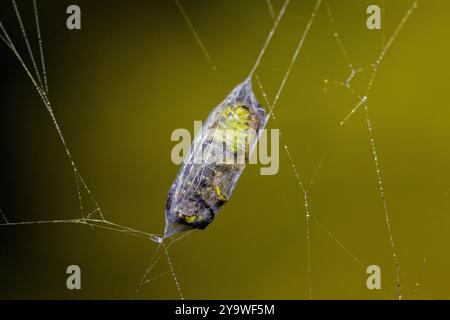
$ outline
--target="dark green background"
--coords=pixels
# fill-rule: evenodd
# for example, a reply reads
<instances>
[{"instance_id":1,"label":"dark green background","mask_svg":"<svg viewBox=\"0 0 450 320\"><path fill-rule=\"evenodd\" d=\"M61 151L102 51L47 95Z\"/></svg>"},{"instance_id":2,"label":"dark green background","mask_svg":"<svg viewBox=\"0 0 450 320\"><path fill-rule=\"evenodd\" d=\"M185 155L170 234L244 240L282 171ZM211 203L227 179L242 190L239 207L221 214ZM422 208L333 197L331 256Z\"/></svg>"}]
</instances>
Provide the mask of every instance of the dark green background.
<instances>
[{"instance_id":1,"label":"dark green background","mask_svg":"<svg viewBox=\"0 0 450 320\"><path fill-rule=\"evenodd\" d=\"M156 234L163 230L165 196L179 168L170 162L170 134L175 128L192 128L194 120L201 120L248 74L273 22L264 0L226 1L187 0L182 2L218 69L213 72L173 1L78 1L82 11L82 31L67 31L65 9L72 1L38 1L46 54L51 100L67 141L80 170L110 220ZM449 217L449 70L449 1L421 1L383 61L372 91L369 102L394 235L399 254L403 292L406 298L450 298ZM325 91L324 80L343 81L350 71L336 42L325 9L321 7L276 110L278 122L304 181L310 181L324 152L329 154L310 192L311 214L365 264L378 264L382 271L382 290L368 291L365 271L314 221L311 226L313 298L396 298L393 263L363 109L359 110L343 128L337 139L333 140L339 123L358 101L345 89L331 86ZM306 231L303 198L286 156L280 151L280 174L261 177L258 166L248 166L231 200L208 229L185 238L170 250L176 272L186 298L268 298L307 299ZM156 246L151 242L117 233L73 225L37 225L0 228L0 298L134 298L137 284ZM75 218L80 216L72 170L47 112L14 56L1 44L0 51L1 208L11 221ZM384 0L383 31L369 31L365 25L367 6L381 1L330 1L337 28L356 67L372 64L382 49L383 33L388 40L410 5L410 1ZM258 71L270 97L274 96L316 1L292 1ZM167 274L143 288L138 298L179 298L174 282ZM26 53L11 3L1 1L0 18L25 58ZM65 286L67 265L78 264L82 270L82 291L68 291ZM18 1L34 47L32 1ZM364 73L354 78L353 86L362 92L371 73ZM153 275L169 269L164 260ZM277 12L283 1L272 0Z\"/></svg>"}]
</instances>

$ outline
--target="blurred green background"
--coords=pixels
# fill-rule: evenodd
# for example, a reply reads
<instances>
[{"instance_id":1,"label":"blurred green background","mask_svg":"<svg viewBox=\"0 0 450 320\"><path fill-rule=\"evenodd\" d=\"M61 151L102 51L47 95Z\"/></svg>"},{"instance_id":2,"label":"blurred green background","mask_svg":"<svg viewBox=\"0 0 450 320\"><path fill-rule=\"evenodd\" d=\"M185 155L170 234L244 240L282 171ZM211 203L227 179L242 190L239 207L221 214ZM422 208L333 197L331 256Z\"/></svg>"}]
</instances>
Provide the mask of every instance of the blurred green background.
<instances>
[{"instance_id":1,"label":"blurred green background","mask_svg":"<svg viewBox=\"0 0 450 320\"><path fill-rule=\"evenodd\" d=\"M70 31L65 28L66 9L73 1L38 1L48 70L50 96L57 117L79 169L109 220L149 232L162 233L167 192L180 167L171 163L171 132L178 127L193 130L193 120L202 120L249 72L273 23L265 0L186 0L182 3L218 70L213 72L174 1L75 1L82 9L82 31ZM303 180L311 180L324 153L328 155L309 193L312 218L311 231L312 291L315 299L395 299L395 273L363 109L356 112L334 140L339 123L358 101L347 89L325 84L345 80L351 71L333 36L333 28L322 5L276 109L279 125ZM410 299L450 298L450 261L448 250L450 236L449 197L450 113L447 100L450 88L449 1L421 1L385 57L368 99L394 236L399 255L403 295ZM305 213L302 195L285 153L280 150L280 172L274 176L261 176L257 165L248 166L231 200L206 230L195 232L169 249L185 299L301 299L308 298ZM178 299L178 293L170 274L159 278L142 288L138 296L134 295L138 282L157 246L150 241L79 225L35 225L0 228L0 298L107 298ZM64 219L80 217L73 172L48 114L30 82L10 51L0 44L0 98L1 180L0 208L11 221ZM411 4L410 0L385 0L381 32L366 29L366 9L369 4L383 4L381 0L329 0L337 29L356 68L373 63ZM269 97L273 98L316 1L312 0L291 2L258 71ZM10 2L1 1L0 18L24 57L27 52ZM366 271L322 228L324 227L366 265L375 264L382 268L382 290L366 289ZM66 290L66 266L78 264L82 271L82 291ZM31 1L18 1L33 47L37 50ZM363 92L371 73L358 74L351 85ZM150 277L169 270L164 259ZM277 13L283 1L271 0ZM264 102L260 92L255 88L259 101ZM86 201L87 210L94 208Z\"/></svg>"}]
</instances>

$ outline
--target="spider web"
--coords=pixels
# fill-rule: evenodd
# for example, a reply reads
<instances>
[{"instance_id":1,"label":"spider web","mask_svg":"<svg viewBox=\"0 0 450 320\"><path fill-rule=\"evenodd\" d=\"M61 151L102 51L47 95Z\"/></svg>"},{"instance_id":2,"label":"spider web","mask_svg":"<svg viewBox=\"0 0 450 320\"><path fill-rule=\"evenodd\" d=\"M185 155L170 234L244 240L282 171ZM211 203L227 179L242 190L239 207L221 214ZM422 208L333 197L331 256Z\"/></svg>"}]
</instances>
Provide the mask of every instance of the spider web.
<instances>
[{"instance_id":1,"label":"spider web","mask_svg":"<svg viewBox=\"0 0 450 320\"><path fill-rule=\"evenodd\" d=\"M395 287L398 300L403 299L401 288L401 272L397 250L394 239L389 211L381 169L380 160L375 142L374 129L369 110L369 97L379 69L385 56L400 33L409 18L418 5L418 1L413 1L393 33L386 43L384 27L382 31L382 49L375 61L368 66L358 67L353 63L336 27L331 7L328 1L324 0L325 7L329 22L333 30L333 36L341 53L347 62L350 75L342 81L333 81L333 85L349 90L358 102L351 110L339 123L336 134L333 140L337 138L342 129L355 113L362 108L364 109L366 125L370 136L370 142L371 156L374 164L378 185L379 197L382 202L387 233L392 255L392 259L395 270ZM308 285L308 296L312 300L312 286L311 235L311 219L322 228L327 235L357 263L365 269L366 265L356 256L317 219L311 216L311 211L309 201L309 188L315 181L326 161L328 152L324 153L309 183L305 183L300 174L293 156L286 142L281 129L279 129L281 142L302 196L304 200L304 206L306 229L307 263ZM297 47L277 93L271 104L260 79L256 74L256 79L267 106L271 106L269 110L269 118L273 121L274 127L280 128L279 124L274 111L293 66L296 61L322 1L317 1L310 19L308 21L304 32ZM177 5L185 20L192 32L206 59L211 65L214 72L218 71L208 52L182 6L180 2L176 0ZM362 93L353 88L351 84L353 79L361 73L370 73L370 77ZM275 11L271 0L266 0L267 5L270 16L276 21ZM382 12L384 12L384 2L382 2Z\"/></svg>"},{"instance_id":2,"label":"spider web","mask_svg":"<svg viewBox=\"0 0 450 320\"><path fill-rule=\"evenodd\" d=\"M271 0L266 0L267 10L273 21L273 26L248 77L254 77L266 104L269 108L269 116L275 128L280 128L275 111L295 63L299 56L319 10L325 10L338 48L347 62L349 76L341 81L326 81L326 85L338 87L350 91L356 101L355 105L339 123L333 141L337 139L342 129L352 118L354 114L363 111L368 132L371 154L378 185L379 197L382 203L387 235L391 249L392 261L395 271L395 287L398 300L402 299L401 270L390 217L391 213L389 209L374 131L374 127L369 108L370 95L378 72L385 57L413 12L417 7L417 1L413 1L391 36L387 40L384 31L381 33L383 46L376 60L368 66L359 67L354 64L336 26L331 4L326 0L317 0L308 18L300 17L287 11L290 0L285 0L278 14ZM80 217L72 219L10 222L5 213L0 210L3 221L0 225L6 227L40 224L76 224L114 231L146 239L156 243L157 247L138 285L137 293L141 287L163 276L171 275L181 299L183 299L182 287L177 277L168 249L174 244L191 233L186 233L165 243L159 234L150 233L110 221L105 217L104 212L76 165L54 112L52 103L49 96L49 88L37 2L33 0L33 6L36 32L39 46L39 55L37 59L32 49L26 28L16 1L11 1L19 25L31 64L31 69L27 64L19 52L2 22L0 21L0 38L15 56L37 91L53 123L72 169L79 203ZM283 73L282 81L271 102L265 90L261 78L256 72L278 26L284 15L307 21L287 68ZM314 223L353 260L365 270L366 265L323 224L313 215L314 211L310 204L310 188L315 182L327 160L329 150L325 151L311 179L307 182L301 175L292 152L288 146L286 134L280 129L281 143L302 197L306 229L305 233L306 251L306 271L308 279L308 297L313 299L313 260L311 254L311 224ZM177 7L205 58L214 73L218 73L218 69L188 14L179 0L174 0ZM369 79L362 92L352 87L352 81L361 74L369 74ZM164 255L170 270L156 275L151 274ZM87 201L94 205L94 210L89 212L85 209Z\"/></svg>"}]
</instances>

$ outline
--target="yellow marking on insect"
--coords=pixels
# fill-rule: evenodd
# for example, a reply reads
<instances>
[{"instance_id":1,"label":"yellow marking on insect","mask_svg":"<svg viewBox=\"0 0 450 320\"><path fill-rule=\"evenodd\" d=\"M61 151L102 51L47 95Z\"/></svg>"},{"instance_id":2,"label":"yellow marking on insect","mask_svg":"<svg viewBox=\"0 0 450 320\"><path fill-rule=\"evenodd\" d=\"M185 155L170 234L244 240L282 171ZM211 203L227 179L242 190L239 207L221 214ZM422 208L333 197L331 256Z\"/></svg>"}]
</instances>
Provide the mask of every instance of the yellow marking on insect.
<instances>
[{"instance_id":1,"label":"yellow marking on insect","mask_svg":"<svg viewBox=\"0 0 450 320\"><path fill-rule=\"evenodd\" d=\"M215 185L214 187L214 191L217 197L222 201L228 201L228 199L226 199L226 198L222 193L219 187L220 186Z\"/></svg>"},{"instance_id":2,"label":"yellow marking on insect","mask_svg":"<svg viewBox=\"0 0 450 320\"><path fill-rule=\"evenodd\" d=\"M195 216L184 216L184 220L189 223L193 223L195 220Z\"/></svg>"},{"instance_id":3,"label":"yellow marking on insect","mask_svg":"<svg viewBox=\"0 0 450 320\"><path fill-rule=\"evenodd\" d=\"M187 223L190 224L194 222L195 222L196 218L194 215L189 215L179 214L178 217L183 220Z\"/></svg>"},{"instance_id":4,"label":"yellow marking on insect","mask_svg":"<svg viewBox=\"0 0 450 320\"><path fill-rule=\"evenodd\" d=\"M225 119L221 123L219 126L219 133L217 136L220 141L225 143L228 150L234 153L237 153L242 142L245 143L245 147L247 150L247 145L250 134L251 115L250 111L248 107L243 105L238 105L236 106L227 107L222 113Z\"/></svg>"}]
</instances>

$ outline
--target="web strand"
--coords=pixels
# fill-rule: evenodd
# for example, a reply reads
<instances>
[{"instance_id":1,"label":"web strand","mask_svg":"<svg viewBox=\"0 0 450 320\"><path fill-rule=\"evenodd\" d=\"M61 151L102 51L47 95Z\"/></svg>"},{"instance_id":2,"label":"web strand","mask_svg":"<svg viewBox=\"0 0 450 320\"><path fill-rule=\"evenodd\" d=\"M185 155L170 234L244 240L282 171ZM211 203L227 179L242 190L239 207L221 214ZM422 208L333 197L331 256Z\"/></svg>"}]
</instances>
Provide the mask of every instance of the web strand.
<instances>
[{"instance_id":1,"label":"web strand","mask_svg":"<svg viewBox=\"0 0 450 320\"><path fill-rule=\"evenodd\" d=\"M163 253L157 255L157 254L162 246L162 242L159 243L153 254L150 262L142 275L138 286L136 290L136 294L138 295L140 291L143 286L148 284L154 280L166 274L172 273L170 270L158 276L155 276L149 279L148 277L161 259ZM166 246L167 250L173 245L188 236L192 234L196 229L186 232L175 238ZM181 287L179 282L177 287Z\"/></svg>"},{"instance_id":2,"label":"web strand","mask_svg":"<svg viewBox=\"0 0 450 320\"><path fill-rule=\"evenodd\" d=\"M181 289L180 284L175 273L174 267L173 266L172 261L168 253L168 251L166 246L163 241L162 244L164 251L169 266L172 277L175 283L181 300L185 300L184 299Z\"/></svg>"},{"instance_id":3,"label":"web strand","mask_svg":"<svg viewBox=\"0 0 450 320\"><path fill-rule=\"evenodd\" d=\"M287 145L284 145L284 149L287 155L290 160L292 169L301 188L303 195L305 212L306 232L307 254L308 287L309 298L312 299L312 277L311 254L310 215L310 209L308 198L308 193L301 179L296 166L292 159L292 156ZM303 46L305 40L310 30L315 17L323 0L318 0L316 3L310 18L295 50L293 56L282 80L281 84L270 108L267 119L271 117L283 90L287 82L287 80L298 57Z\"/></svg>"},{"instance_id":4,"label":"web strand","mask_svg":"<svg viewBox=\"0 0 450 320\"><path fill-rule=\"evenodd\" d=\"M268 114L268 118L269 118L276 106L289 76L303 46L305 40L309 32L317 12L320 7L322 0L318 0L316 3L310 18L303 33L297 46L288 68L284 76L281 84L275 97Z\"/></svg>"},{"instance_id":5,"label":"web strand","mask_svg":"<svg viewBox=\"0 0 450 320\"><path fill-rule=\"evenodd\" d=\"M300 191L303 197L304 201L303 205L304 205L306 214L310 214L309 204L308 199L308 193L305 187L305 184L300 177L295 164L296 163L291 153L285 140L284 134L279 128L280 139L282 143L283 147L292 171L299 187L299 191ZM321 227L326 234L355 261L360 265L364 267L365 266L358 257L351 252L342 242L338 240L336 236L331 233L325 226L320 223L318 219L313 217L314 222ZM268 97L260 79L256 73L255 77L264 99L267 105L271 105ZM275 127L280 128L280 127L274 111L271 116L271 119L274 123ZM312 266L308 265L308 269L311 273L312 278L312 272L311 267ZM307 239L311 236L307 231ZM310 293L312 294L312 289L310 289ZM313 281L310 281L311 286ZM310 255L307 257L310 258Z\"/></svg>"},{"instance_id":6,"label":"web strand","mask_svg":"<svg viewBox=\"0 0 450 320\"><path fill-rule=\"evenodd\" d=\"M389 242L391 249L395 273L396 288L396 293L399 300L403 298L401 288L401 270L399 262L397 248L395 244L391 222L390 212L388 206L385 194L385 190L382 175L379 155L376 146L373 126L367 102L381 63L390 48L408 20L412 13L417 8L418 2L414 1L405 14L391 37L385 45L375 62L371 66L372 72L364 94L365 95L361 95L351 88L350 83L357 73L368 70L370 68L362 68L355 70L354 66L338 32L334 31L333 35L341 52L345 58L351 71L351 76L341 84L348 88L356 95L359 100L356 105L339 124L338 132L362 106L364 107L366 124L369 134L369 139L372 159L374 163L377 180L379 194L383 205L384 216ZM334 19L328 1L326 1L326 6L330 25L335 29ZM322 158L315 176L316 177L325 160Z\"/></svg>"},{"instance_id":7,"label":"web strand","mask_svg":"<svg viewBox=\"0 0 450 320\"><path fill-rule=\"evenodd\" d=\"M2 23L0 21L0 28L4 35L2 39L12 51L20 63L33 84L48 112L62 144L65 150L66 155L73 170L77 186L78 198L81 199L81 192L79 182L81 182L83 188L93 202L100 216L104 219L103 214L98 203L90 189L85 182L78 169L73 159L58 122L54 113L52 105L44 90L39 85L22 58ZM24 30L20 12L17 6L15 6L15 10L20 22L20 24ZM82 209L83 207L80 200L80 208ZM84 217L84 213L82 210L81 215ZM27 39L26 43L30 43ZM32 55L32 51L30 51Z\"/></svg>"},{"instance_id":8,"label":"web strand","mask_svg":"<svg viewBox=\"0 0 450 320\"><path fill-rule=\"evenodd\" d=\"M121 225L108 221L104 217L101 209L92 193L77 168L74 162L56 118L53 112L52 106L46 94L41 87L40 87L19 53L4 26L0 21L0 30L3 34L0 38L14 54L30 79L49 113L63 145L68 158L73 170L76 184L78 197L80 203L81 219L52 220L9 222L2 213L5 223L0 224L0 226L19 226L37 224L79 224L88 225L94 228L104 229L128 234L152 240L154 242L161 241L158 235L145 232ZM96 206L96 209L90 213L85 217L80 187L80 183ZM21 29L24 30L20 12L14 0L13 2L16 14L20 22ZM35 16L37 27L39 24L37 6L35 6ZM96 213L100 214L101 219L94 219L90 218ZM24 32L27 44L29 44L28 38ZM41 61L44 61L43 56Z\"/></svg>"},{"instance_id":9,"label":"web strand","mask_svg":"<svg viewBox=\"0 0 450 320\"><path fill-rule=\"evenodd\" d=\"M152 242L159 243L159 235L149 233L135 229L111 222L105 220L95 219L75 219L53 220L30 221L10 222L4 217L5 223L0 223L0 226L6 227L21 226L31 225L50 224L74 224L87 225L96 228L119 232L153 241Z\"/></svg>"},{"instance_id":10,"label":"web strand","mask_svg":"<svg viewBox=\"0 0 450 320\"><path fill-rule=\"evenodd\" d=\"M209 53L194 26L186 12L183 7L180 1L181 0L174 0L176 5L183 17L190 30L194 37L204 56L214 72L217 72L216 67Z\"/></svg>"},{"instance_id":11,"label":"web strand","mask_svg":"<svg viewBox=\"0 0 450 320\"><path fill-rule=\"evenodd\" d=\"M35 17L36 29L38 40L41 64L42 74L44 81L44 88L47 95L47 97L49 92L48 88L48 84L46 66L45 60L44 53L43 41L41 33L39 17L38 9L36 0L33 0L34 15Z\"/></svg>"},{"instance_id":12,"label":"web strand","mask_svg":"<svg viewBox=\"0 0 450 320\"><path fill-rule=\"evenodd\" d=\"M272 1L270 0L266 0L266 5L267 3L269 13L275 23L276 17L272 3Z\"/></svg>"},{"instance_id":13,"label":"web strand","mask_svg":"<svg viewBox=\"0 0 450 320\"><path fill-rule=\"evenodd\" d=\"M20 28L25 41L29 56L32 62L33 67L35 71L41 89L43 86L42 80L41 78L32 49L31 48L30 44L21 16L19 9L15 0L11 0L15 11Z\"/></svg>"},{"instance_id":14,"label":"web strand","mask_svg":"<svg viewBox=\"0 0 450 320\"><path fill-rule=\"evenodd\" d=\"M9 224L8 220L2 210L0 208L0 213L2 217L2 218L4 221L7 226Z\"/></svg>"},{"instance_id":15,"label":"web strand","mask_svg":"<svg viewBox=\"0 0 450 320\"><path fill-rule=\"evenodd\" d=\"M271 41L276 30L283 16L290 1L286 0L283 5L273 25L259 54L253 67L248 76L251 79L256 70L259 66L262 59L266 51L268 46Z\"/></svg>"}]
</instances>

